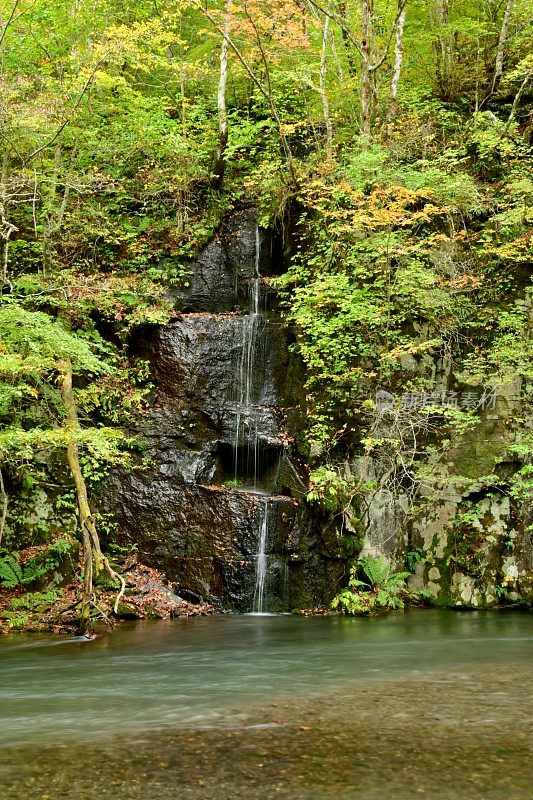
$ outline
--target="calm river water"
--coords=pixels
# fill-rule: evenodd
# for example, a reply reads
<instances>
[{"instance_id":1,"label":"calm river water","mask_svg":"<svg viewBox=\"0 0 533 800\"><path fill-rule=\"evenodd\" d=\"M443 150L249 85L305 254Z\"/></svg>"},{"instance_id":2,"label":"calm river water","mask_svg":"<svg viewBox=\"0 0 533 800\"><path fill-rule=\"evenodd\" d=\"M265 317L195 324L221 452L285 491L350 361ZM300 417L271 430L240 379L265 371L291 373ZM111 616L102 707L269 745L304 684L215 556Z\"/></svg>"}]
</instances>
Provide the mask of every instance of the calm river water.
<instances>
[{"instance_id":1,"label":"calm river water","mask_svg":"<svg viewBox=\"0 0 533 800\"><path fill-rule=\"evenodd\" d=\"M533 616L519 613L412 611L375 620L278 616L228 616L123 625L91 642L42 636L0 638L0 797L7 799L135 800L263 798L411 798L533 798L530 767Z\"/></svg>"}]
</instances>

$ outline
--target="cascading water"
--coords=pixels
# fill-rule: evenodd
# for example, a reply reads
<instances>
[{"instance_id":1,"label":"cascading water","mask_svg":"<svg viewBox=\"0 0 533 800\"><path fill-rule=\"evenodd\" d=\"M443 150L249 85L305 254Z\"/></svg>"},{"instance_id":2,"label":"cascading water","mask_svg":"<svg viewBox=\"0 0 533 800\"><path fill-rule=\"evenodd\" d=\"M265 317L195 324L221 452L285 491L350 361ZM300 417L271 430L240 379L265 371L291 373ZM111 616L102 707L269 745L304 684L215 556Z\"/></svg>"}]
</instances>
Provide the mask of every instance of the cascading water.
<instances>
[{"instance_id":1,"label":"cascading water","mask_svg":"<svg viewBox=\"0 0 533 800\"><path fill-rule=\"evenodd\" d=\"M266 599L267 551L268 529L269 501L266 498L262 505L258 541L258 551L256 555L256 574L253 601L253 613L261 614L265 612Z\"/></svg>"},{"instance_id":2,"label":"cascading water","mask_svg":"<svg viewBox=\"0 0 533 800\"><path fill-rule=\"evenodd\" d=\"M256 373L258 339L263 326L263 320L260 313L261 289L260 261L261 249L259 225L255 228L255 258L253 275L249 284L250 312L238 318L237 323L240 329L239 353L236 380L236 412L234 446L234 464L235 484L241 475L247 475L253 482L253 491L257 491L259 444L259 407L254 401L254 389ZM261 502L258 529L257 546L255 557L255 581L252 608L253 613L264 613L266 605L267 548L269 501L267 497Z\"/></svg>"},{"instance_id":3,"label":"cascading water","mask_svg":"<svg viewBox=\"0 0 533 800\"><path fill-rule=\"evenodd\" d=\"M324 544L321 530L298 505L306 490L305 471L286 435L283 405L288 400L294 420L298 421L299 391L293 389L294 378L287 349L287 333L277 313L275 293L267 277L280 273L281 243L257 226L256 215L249 210L231 213L191 267L191 286L180 293L181 314L169 324L138 334L138 354L149 359L158 399L139 426L149 446L150 468L112 475L107 488L104 507L116 515L121 544L137 540L144 558L166 571L177 590L214 599L225 608L240 612L281 612L297 606L322 605L329 600L329 591L346 568L343 560L332 566L330 550L337 542ZM325 557L327 566L317 578Z\"/></svg>"},{"instance_id":4,"label":"cascading water","mask_svg":"<svg viewBox=\"0 0 533 800\"><path fill-rule=\"evenodd\" d=\"M259 315L254 313L239 318L238 323L241 329L240 356L237 371L237 396L234 447L235 457L235 479L237 483L239 471L239 456L241 439L245 439L247 455L251 452L254 462L253 472L255 489L257 478L257 451L258 445L257 428L252 401L253 382L255 354Z\"/></svg>"},{"instance_id":5,"label":"cascading water","mask_svg":"<svg viewBox=\"0 0 533 800\"><path fill-rule=\"evenodd\" d=\"M235 483L238 479L239 469L239 456L241 439L245 440L245 450L247 463L243 465L246 472L253 472L253 488L257 488L258 448L258 436L257 413L252 400L254 372L257 341L261 320L259 311L260 307L260 290L261 276L259 271L260 257L260 237L259 226L256 225L254 274L250 286L251 312L239 318L238 323L241 335L240 348L240 357L238 362L236 383L237 387L237 399L234 448L235 456ZM250 456L253 462L249 464Z\"/></svg>"},{"instance_id":6,"label":"cascading water","mask_svg":"<svg viewBox=\"0 0 533 800\"><path fill-rule=\"evenodd\" d=\"M259 314L260 296L260 283L261 277L259 269L260 261L260 255L261 249L259 228L256 224L255 253L254 276L252 280L252 312L255 316Z\"/></svg>"}]
</instances>

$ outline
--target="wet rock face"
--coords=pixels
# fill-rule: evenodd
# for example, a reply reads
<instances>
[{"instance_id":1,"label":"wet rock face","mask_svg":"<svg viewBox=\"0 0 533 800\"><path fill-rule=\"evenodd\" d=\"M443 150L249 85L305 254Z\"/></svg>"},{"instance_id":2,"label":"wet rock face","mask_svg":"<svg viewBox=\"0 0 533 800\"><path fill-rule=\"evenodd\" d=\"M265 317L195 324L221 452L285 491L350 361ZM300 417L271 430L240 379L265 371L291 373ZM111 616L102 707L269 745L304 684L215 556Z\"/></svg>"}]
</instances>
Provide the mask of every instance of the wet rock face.
<instances>
[{"instance_id":1,"label":"wet rock face","mask_svg":"<svg viewBox=\"0 0 533 800\"><path fill-rule=\"evenodd\" d=\"M184 485L181 476L172 477L162 474L144 472L126 476L115 473L107 489L107 505L113 509L119 533L117 539L122 545L137 546L142 561L163 570L178 593L191 593L230 609L243 612L252 610L258 553L258 533L268 505L266 560L267 564L266 585L266 611L284 611L303 605L320 605L328 600L339 577L340 565L335 558L326 566L318 526L303 514L294 498L283 496L275 496L214 486Z\"/></svg>"},{"instance_id":2,"label":"wet rock face","mask_svg":"<svg viewBox=\"0 0 533 800\"><path fill-rule=\"evenodd\" d=\"M171 416L173 420L177 413L181 418L184 428L200 427L209 429L208 439L214 431L220 437L232 438L242 379L243 341L247 335L243 328L243 315L185 314L168 326L154 329L138 345L140 353L150 361L152 374L157 387L156 411L160 408L162 417ZM250 366L250 401L257 407L261 431L266 438L274 438L279 429L276 414L280 386L283 382L287 359L286 335L280 325L261 317L256 320L249 356ZM196 443L201 433L196 431L192 433L192 440ZM181 423L174 420L170 427L177 431Z\"/></svg>"},{"instance_id":3,"label":"wet rock face","mask_svg":"<svg viewBox=\"0 0 533 800\"><path fill-rule=\"evenodd\" d=\"M178 309L184 313L208 311L218 313L249 307L250 281L254 277L259 241L259 271L262 276L276 272L276 265L271 264L272 245L271 238L266 232L258 230L255 215L252 211L240 211L228 217L196 261L190 267L190 276L187 286L175 294Z\"/></svg>"},{"instance_id":4,"label":"wet rock face","mask_svg":"<svg viewBox=\"0 0 533 800\"><path fill-rule=\"evenodd\" d=\"M112 501L123 544L136 544L144 560L163 569L179 593L184 590L238 611L249 611L254 589L257 548L257 534L266 501L263 495L232 491L218 487L193 485L185 486L180 479L169 479L166 475L140 474L128 477L115 475L109 488L108 497ZM297 523L297 508L292 498L283 497L269 498L269 534L270 578L274 605L286 607L290 592L284 572L292 533Z\"/></svg>"},{"instance_id":5,"label":"wet rock face","mask_svg":"<svg viewBox=\"0 0 533 800\"><path fill-rule=\"evenodd\" d=\"M149 416L143 423L141 432L148 442L148 453L162 474L172 477L180 476L185 483L223 483L230 479L253 480L253 472L261 487L267 478L271 491L281 491L281 484L294 482L282 464L284 446L282 412L277 405L278 386L286 356L285 336L281 328L260 317L256 322L255 340L249 354L250 367L249 408L243 408L241 394L242 374L243 326L247 318L235 315L215 315L204 313L182 316L170 325L152 331L140 345L142 354L149 359L157 392L155 403Z\"/></svg>"},{"instance_id":6,"label":"wet rock face","mask_svg":"<svg viewBox=\"0 0 533 800\"><path fill-rule=\"evenodd\" d=\"M127 474L115 472L107 487L104 506L115 514L119 542L138 545L141 560L164 571L179 592L192 593L239 612L257 609L258 586L264 586L263 611L284 611L302 605L321 605L332 599L344 568L336 552L325 553L320 526L298 502L307 488L297 456L291 448L280 401L288 378L287 334L275 312L266 310L266 285L261 277L271 268L269 238L257 228L254 215L244 212L230 217L197 262L189 287L181 298L182 314L169 325L144 331L136 343L136 351L149 360L156 391L153 407L138 429L146 441L149 464Z\"/></svg>"}]
</instances>

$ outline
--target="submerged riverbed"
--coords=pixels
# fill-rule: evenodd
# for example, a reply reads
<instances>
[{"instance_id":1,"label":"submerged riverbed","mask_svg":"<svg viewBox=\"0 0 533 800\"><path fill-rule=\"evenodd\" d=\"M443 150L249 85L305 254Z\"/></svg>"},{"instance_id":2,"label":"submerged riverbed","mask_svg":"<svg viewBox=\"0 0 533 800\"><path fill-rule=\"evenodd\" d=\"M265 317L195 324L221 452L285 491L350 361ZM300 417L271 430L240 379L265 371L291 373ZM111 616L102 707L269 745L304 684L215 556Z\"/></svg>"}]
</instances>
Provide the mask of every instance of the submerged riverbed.
<instances>
[{"instance_id":1,"label":"submerged riverbed","mask_svg":"<svg viewBox=\"0 0 533 800\"><path fill-rule=\"evenodd\" d=\"M404 798L531 798L528 759L530 742L533 617L522 613L414 611L373 620L336 618L312 619L266 616L224 617L128 624L91 642L45 637L6 637L0 640L0 784L3 798L94 800L98 798L158 800L186 797L202 800L240 798Z\"/></svg>"}]
</instances>

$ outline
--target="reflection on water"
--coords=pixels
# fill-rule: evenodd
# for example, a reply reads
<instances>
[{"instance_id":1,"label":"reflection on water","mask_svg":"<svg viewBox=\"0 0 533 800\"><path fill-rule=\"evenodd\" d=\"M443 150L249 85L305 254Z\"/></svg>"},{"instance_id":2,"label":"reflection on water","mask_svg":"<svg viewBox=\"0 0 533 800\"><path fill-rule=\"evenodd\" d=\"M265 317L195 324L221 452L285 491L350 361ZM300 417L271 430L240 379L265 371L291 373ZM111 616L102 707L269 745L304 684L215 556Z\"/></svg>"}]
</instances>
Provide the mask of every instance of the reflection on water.
<instances>
[{"instance_id":1,"label":"reflection on water","mask_svg":"<svg viewBox=\"0 0 533 800\"><path fill-rule=\"evenodd\" d=\"M0 640L0 746L32 743L48 744L98 735L100 740L111 734L181 726L206 727L236 723L241 713L254 703L372 681L427 674L443 670L483 672L486 666L511 670L525 665L533 639L533 620L530 615L475 612L458 614L438 611L417 611L374 620L335 618L305 619L286 616L235 616L128 624L93 641L47 637L5 637Z\"/></svg>"}]
</instances>

